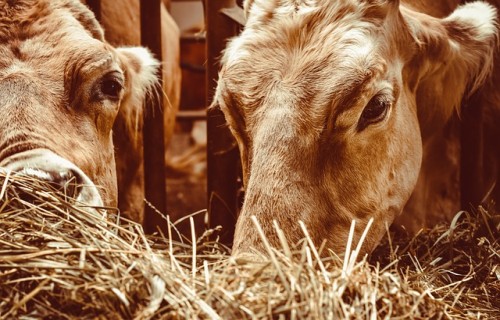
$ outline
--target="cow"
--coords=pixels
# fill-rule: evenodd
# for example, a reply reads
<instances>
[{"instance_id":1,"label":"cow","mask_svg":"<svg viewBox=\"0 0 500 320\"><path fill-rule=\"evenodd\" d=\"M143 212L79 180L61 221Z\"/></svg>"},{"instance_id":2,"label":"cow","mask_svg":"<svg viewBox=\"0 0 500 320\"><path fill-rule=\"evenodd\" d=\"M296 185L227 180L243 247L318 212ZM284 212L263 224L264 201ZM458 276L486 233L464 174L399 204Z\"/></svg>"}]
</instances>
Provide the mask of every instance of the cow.
<instances>
[{"instance_id":1,"label":"cow","mask_svg":"<svg viewBox=\"0 0 500 320\"><path fill-rule=\"evenodd\" d=\"M141 100L122 105L113 127L114 137L114 144L116 151L116 159L118 186L118 207L124 216L140 223L144 223L144 206L143 143L142 129L143 125L143 108L141 108ZM181 89L180 44L180 31L162 3L161 9L162 33L162 52L163 58L162 67L163 75L164 109L157 113L163 115L164 121L165 146L168 146L172 136L175 124L175 116L179 108ZM139 0L116 1L112 0L101 0L101 24L104 30L106 41L115 46L138 46L141 42L141 34L139 14L140 10Z\"/></svg>"},{"instance_id":2,"label":"cow","mask_svg":"<svg viewBox=\"0 0 500 320\"><path fill-rule=\"evenodd\" d=\"M90 10L78 0L25 0L21 1L0 1L0 91L2 98L0 105L0 167L19 174L24 174L45 180L62 189L75 182L76 186L70 189L78 203L93 206L116 206L118 201L118 189L113 138L113 127L117 118L122 118L133 123L130 128L115 134L115 138L123 139L125 134L133 136L142 113L143 101L157 84L157 72L159 63L146 48L138 47L114 47L105 41L103 30ZM117 149L117 158L128 150Z\"/></svg>"},{"instance_id":3,"label":"cow","mask_svg":"<svg viewBox=\"0 0 500 320\"><path fill-rule=\"evenodd\" d=\"M271 246L281 247L272 220L277 222L291 244L305 237L298 221L303 221L316 247L326 241L326 247L341 256L345 249L352 221L356 221L353 243L357 243L368 224L373 221L363 244L360 256L373 250L392 223L405 226L411 232L446 218L444 210L458 207L457 185L458 165L457 131L453 120L462 100L477 90L486 87L498 92L488 81L494 62L497 33L497 12L494 6L480 1L459 5L459 1L337 0L245 0L244 7L247 23L240 35L229 41L222 58L213 107L221 109L240 150L245 196L234 234L233 254L265 250L263 240L251 218L255 217ZM437 202L440 206L440 213L428 212ZM494 101L498 107L498 94L493 94Z\"/></svg>"}]
</instances>

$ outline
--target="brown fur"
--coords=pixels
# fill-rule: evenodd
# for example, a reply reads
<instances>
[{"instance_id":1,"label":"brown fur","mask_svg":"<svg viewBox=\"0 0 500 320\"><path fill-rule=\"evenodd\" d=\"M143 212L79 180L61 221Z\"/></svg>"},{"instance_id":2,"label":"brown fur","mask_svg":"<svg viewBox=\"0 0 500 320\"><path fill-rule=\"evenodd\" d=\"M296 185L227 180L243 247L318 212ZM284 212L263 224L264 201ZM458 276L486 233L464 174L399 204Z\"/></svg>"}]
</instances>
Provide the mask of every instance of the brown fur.
<instances>
[{"instance_id":1,"label":"brown fur","mask_svg":"<svg viewBox=\"0 0 500 320\"><path fill-rule=\"evenodd\" d=\"M140 114L145 96L155 82L154 65L146 66L134 49L116 49L103 41L103 31L90 11L79 1L64 0L58 1L23 1L0 1L0 92L2 96L0 107L0 162L8 157L21 152L39 148L48 149L59 156L72 162L86 174L100 189L101 196L105 205L115 206L117 202L117 184L112 129L115 118L126 110L133 109ZM124 88L119 100L97 98L95 88L110 72L123 79Z\"/></svg>"},{"instance_id":2,"label":"brown fur","mask_svg":"<svg viewBox=\"0 0 500 320\"><path fill-rule=\"evenodd\" d=\"M368 252L376 245L386 229L403 210L412 192L420 208L410 203L403 222L412 230L436 222L437 213L425 217L435 195L428 191L451 187L455 181L446 182L457 173L455 137L453 133L443 136L443 132L457 132L452 125L446 125L464 96L484 83L491 70L497 30L490 9L481 5L478 10L486 10L492 17L481 17L482 21L464 11L443 19L424 14L421 7L430 1L412 2L412 8L398 1L311 0L266 1L256 0L244 3L248 20L244 31L227 46L214 102L220 106L238 143L242 156L246 194L242 210L237 223L234 246L234 253L263 248L250 217L256 215L272 245L279 245L271 221L276 219L292 243L303 237L296 221L303 220L317 245L326 239L328 247L338 254L343 252L351 220L357 220L356 240L371 217L375 220L363 249ZM369 101L379 95L392 102L386 118L361 130L359 120ZM457 3L447 1L426 8L428 13L444 18ZM452 188L445 197L455 205L458 198ZM448 163L446 149L454 154ZM426 189L429 183L435 189Z\"/></svg>"}]
</instances>

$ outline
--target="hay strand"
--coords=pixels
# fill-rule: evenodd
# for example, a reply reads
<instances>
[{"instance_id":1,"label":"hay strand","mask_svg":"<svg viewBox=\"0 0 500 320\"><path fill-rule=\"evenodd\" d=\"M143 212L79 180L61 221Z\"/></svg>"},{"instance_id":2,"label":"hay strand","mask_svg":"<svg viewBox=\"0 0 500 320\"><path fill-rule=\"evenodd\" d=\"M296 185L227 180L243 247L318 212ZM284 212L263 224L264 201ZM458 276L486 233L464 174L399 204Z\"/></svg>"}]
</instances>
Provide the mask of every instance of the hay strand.
<instances>
[{"instance_id":1,"label":"hay strand","mask_svg":"<svg viewBox=\"0 0 500 320\"><path fill-rule=\"evenodd\" d=\"M358 319L426 319L430 318L477 319L500 319L500 253L498 217L481 208L474 213L460 212L451 223L437 226L431 230L423 230L415 237L391 234L369 257L357 257L362 244L363 235L354 250L354 222L343 261L332 255L331 259L320 260L320 253L310 240L309 231L301 224L305 239L297 244L288 243L278 225L274 223L282 249L266 246L267 257L261 256L257 259L235 259L229 256L226 246L208 239L218 231L212 230L196 238L191 217L191 243L172 241L175 225L166 217L169 228L166 236L144 234L142 227L117 215L116 211L101 209L86 209L54 191L42 182L2 172L0 178L0 318L15 319L77 319ZM260 225L253 219L258 230ZM368 232L368 224L363 234Z\"/></svg>"}]
</instances>

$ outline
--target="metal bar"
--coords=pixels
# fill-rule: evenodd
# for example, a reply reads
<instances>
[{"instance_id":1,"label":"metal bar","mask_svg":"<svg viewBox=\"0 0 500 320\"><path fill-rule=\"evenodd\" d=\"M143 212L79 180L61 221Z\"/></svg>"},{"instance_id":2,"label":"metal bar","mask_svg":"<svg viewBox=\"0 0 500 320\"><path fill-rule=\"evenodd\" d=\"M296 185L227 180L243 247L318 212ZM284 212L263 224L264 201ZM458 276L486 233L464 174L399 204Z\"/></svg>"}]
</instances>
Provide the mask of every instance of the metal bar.
<instances>
[{"instance_id":1,"label":"metal bar","mask_svg":"<svg viewBox=\"0 0 500 320\"><path fill-rule=\"evenodd\" d=\"M86 3L88 7L92 10L96 18L100 23L101 21L101 0L87 0Z\"/></svg>"},{"instance_id":2,"label":"metal bar","mask_svg":"<svg viewBox=\"0 0 500 320\"><path fill-rule=\"evenodd\" d=\"M163 107L163 97L161 93L148 96L145 112L143 131L144 159L144 170L145 198L150 203L160 212L166 213L166 199L165 158ZM161 14L161 0L149 0L145 1L140 1L141 25L141 41L143 45L149 48L156 58L162 61ZM147 233L157 231L157 227L165 223L161 216L156 213L154 209L146 204L144 227ZM163 81L160 76L160 84L157 89L161 90ZM163 74L160 67L159 75Z\"/></svg>"},{"instance_id":3,"label":"metal bar","mask_svg":"<svg viewBox=\"0 0 500 320\"><path fill-rule=\"evenodd\" d=\"M482 200L483 173L484 140L483 133L483 116L482 105L479 93L472 96L462 104L462 118L460 130L461 147L460 178L461 206L464 210L474 209Z\"/></svg>"},{"instance_id":4,"label":"metal bar","mask_svg":"<svg viewBox=\"0 0 500 320\"><path fill-rule=\"evenodd\" d=\"M235 141L227 127L224 116L220 110L216 108L208 109L207 116L207 164L209 223L211 227L221 225L223 229L220 241L228 245L232 244L237 214L239 210L238 195L240 188L239 178L241 174L239 154ZM218 60L227 43L227 39L239 33L239 28L234 21L221 13L221 9L234 7L236 4L235 0L204 0L205 9L207 36L207 104L211 104L220 67Z\"/></svg>"}]
</instances>

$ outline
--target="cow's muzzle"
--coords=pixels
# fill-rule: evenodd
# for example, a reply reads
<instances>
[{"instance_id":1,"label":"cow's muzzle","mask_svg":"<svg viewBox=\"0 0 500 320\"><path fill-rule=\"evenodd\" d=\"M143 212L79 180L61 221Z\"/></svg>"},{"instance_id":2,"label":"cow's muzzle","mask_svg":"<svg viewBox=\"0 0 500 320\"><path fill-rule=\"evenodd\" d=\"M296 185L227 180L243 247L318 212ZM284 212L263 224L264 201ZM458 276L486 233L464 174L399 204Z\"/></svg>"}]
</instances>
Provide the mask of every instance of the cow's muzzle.
<instances>
[{"instance_id":1,"label":"cow's muzzle","mask_svg":"<svg viewBox=\"0 0 500 320\"><path fill-rule=\"evenodd\" d=\"M93 207L99 207L103 206L103 202L99 193L95 185L85 173L73 163L57 155L51 151L46 149L35 149L14 154L5 159L0 162L0 168L10 170L16 174L31 176L48 182L54 187L68 196L75 199L78 204Z\"/></svg>"}]
</instances>

